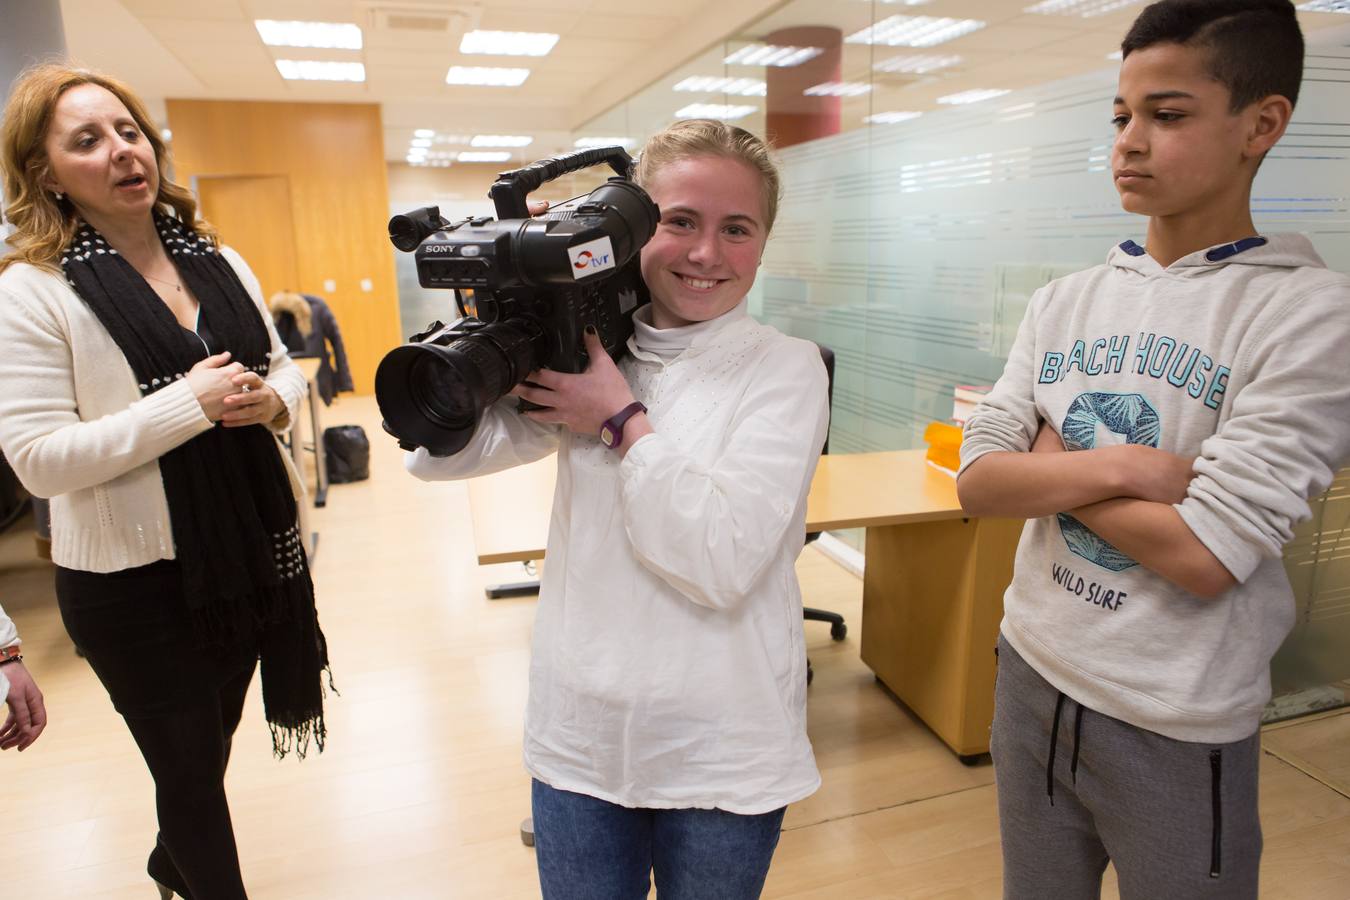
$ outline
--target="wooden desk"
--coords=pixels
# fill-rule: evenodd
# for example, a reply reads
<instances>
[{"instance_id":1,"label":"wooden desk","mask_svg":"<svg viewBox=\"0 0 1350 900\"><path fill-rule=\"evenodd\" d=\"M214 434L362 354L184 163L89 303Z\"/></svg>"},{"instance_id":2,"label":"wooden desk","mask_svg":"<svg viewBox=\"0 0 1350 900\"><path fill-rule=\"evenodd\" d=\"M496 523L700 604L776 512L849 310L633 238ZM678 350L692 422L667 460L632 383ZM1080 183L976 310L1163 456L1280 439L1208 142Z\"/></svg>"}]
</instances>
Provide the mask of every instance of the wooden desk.
<instances>
[{"instance_id":1,"label":"wooden desk","mask_svg":"<svg viewBox=\"0 0 1350 900\"><path fill-rule=\"evenodd\" d=\"M480 565L541 560L544 556L556 477L557 458L552 454L537 462L469 480L468 487L477 560Z\"/></svg>"},{"instance_id":2,"label":"wooden desk","mask_svg":"<svg viewBox=\"0 0 1350 900\"><path fill-rule=\"evenodd\" d=\"M807 531L863 527L867 529L861 640L861 657L878 678L962 758L987 752L992 717L996 638L1002 615L1002 594L1009 581L1022 521L970 518L961 510L952 477L926 464L923 450L825 456L820 460L808 500ZM557 460L551 456L536 463L468 482L478 561L482 564L543 559Z\"/></svg>"}]
</instances>

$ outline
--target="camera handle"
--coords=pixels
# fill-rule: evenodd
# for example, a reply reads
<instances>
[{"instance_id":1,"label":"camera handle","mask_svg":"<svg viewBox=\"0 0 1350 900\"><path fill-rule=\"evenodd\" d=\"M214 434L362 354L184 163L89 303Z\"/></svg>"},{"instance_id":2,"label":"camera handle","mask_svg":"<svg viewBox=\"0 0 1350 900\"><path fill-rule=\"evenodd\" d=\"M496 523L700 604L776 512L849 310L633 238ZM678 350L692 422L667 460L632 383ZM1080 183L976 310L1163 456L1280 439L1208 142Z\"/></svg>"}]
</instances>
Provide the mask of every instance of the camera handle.
<instances>
[{"instance_id":1,"label":"camera handle","mask_svg":"<svg viewBox=\"0 0 1350 900\"><path fill-rule=\"evenodd\" d=\"M520 169L500 173L489 191L489 197L494 201L498 220L529 218L526 197L543 184L571 172L606 163L621 177L627 178L631 176L633 160L621 146L589 149L539 161Z\"/></svg>"}]
</instances>

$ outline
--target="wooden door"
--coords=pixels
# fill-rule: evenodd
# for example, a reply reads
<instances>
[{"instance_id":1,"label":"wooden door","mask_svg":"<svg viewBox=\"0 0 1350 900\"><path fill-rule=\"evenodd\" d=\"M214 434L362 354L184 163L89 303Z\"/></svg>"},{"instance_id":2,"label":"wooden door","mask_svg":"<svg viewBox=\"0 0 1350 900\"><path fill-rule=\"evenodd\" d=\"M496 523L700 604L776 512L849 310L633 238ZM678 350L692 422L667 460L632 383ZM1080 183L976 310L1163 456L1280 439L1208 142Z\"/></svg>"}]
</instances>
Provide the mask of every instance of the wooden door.
<instances>
[{"instance_id":1,"label":"wooden door","mask_svg":"<svg viewBox=\"0 0 1350 900\"><path fill-rule=\"evenodd\" d=\"M289 180L285 175L271 176L222 176L198 177L197 185L202 217L217 228L222 242L239 252L260 282L265 301L278 291L303 289L298 280Z\"/></svg>"}]
</instances>

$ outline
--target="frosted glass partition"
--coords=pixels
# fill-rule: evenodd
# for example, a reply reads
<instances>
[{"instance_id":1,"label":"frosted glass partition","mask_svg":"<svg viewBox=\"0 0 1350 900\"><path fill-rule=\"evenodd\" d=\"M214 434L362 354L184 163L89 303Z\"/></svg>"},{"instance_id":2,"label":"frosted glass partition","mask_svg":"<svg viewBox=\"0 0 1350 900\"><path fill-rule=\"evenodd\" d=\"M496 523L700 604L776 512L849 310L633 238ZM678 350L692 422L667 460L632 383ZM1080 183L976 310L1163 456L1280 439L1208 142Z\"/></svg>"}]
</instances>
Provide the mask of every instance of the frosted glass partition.
<instances>
[{"instance_id":1,"label":"frosted glass partition","mask_svg":"<svg viewBox=\"0 0 1350 900\"><path fill-rule=\"evenodd\" d=\"M853 131L783 150L784 202L753 299L755 314L785 331L833 347L837 360L831 452L854 452L919 446L926 423L950 416L954 384L991 382L997 377L1031 292L1058 275L1100 262L1112 246L1128 238L1142 241L1145 219L1122 212L1108 173L1114 69L1009 94L996 102L930 113L905 123ZM1255 185L1253 203L1258 230L1304 232L1333 269L1350 272L1350 49L1310 49L1300 103L1287 135L1265 161ZM1284 554L1296 593L1297 625L1272 666L1278 700L1270 712L1272 718L1345 702L1350 669L1350 475L1343 474L1331 491L1314 503L1314 516ZM1347 377L1346 359L1334 377Z\"/></svg>"},{"instance_id":2,"label":"frosted glass partition","mask_svg":"<svg viewBox=\"0 0 1350 900\"><path fill-rule=\"evenodd\" d=\"M756 315L793 334L831 346L838 356L831 447L838 452L917 447L927 422L951 415L952 387L964 383L988 383L997 377L1031 292L1055 276L1103 261L1110 247L1128 238L1142 241L1145 219L1122 212L1109 176L1110 118L1117 73L1107 70L1007 95L995 102L934 112L907 122L849 132L783 150L784 201L753 300ZM1310 55L1302 97L1290 132L1267 160L1256 182L1254 201L1258 230L1306 232L1332 267L1350 272L1350 165L1350 104L1346 103L1350 50Z\"/></svg>"},{"instance_id":3,"label":"frosted glass partition","mask_svg":"<svg viewBox=\"0 0 1350 900\"><path fill-rule=\"evenodd\" d=\"M1310 48L1303 89L1292 127L1262 169L1254 199L1259 229L1274 231L1301 231L1307 233L1331 268L1350 273L1350 101L1350 48L1331 50ZM1292 632L1273 661L1272 678L1276 699L1268 713L1271 719L1347 702L1350 683L1350 470L1344 470L1327 493L1312 504L1313 518L1298 529L1294 540L1285 548L1284 559L1296 597L1296 622ZM1350 378L1350 347L1331 377Z\"/></svg>"}]
</instances>

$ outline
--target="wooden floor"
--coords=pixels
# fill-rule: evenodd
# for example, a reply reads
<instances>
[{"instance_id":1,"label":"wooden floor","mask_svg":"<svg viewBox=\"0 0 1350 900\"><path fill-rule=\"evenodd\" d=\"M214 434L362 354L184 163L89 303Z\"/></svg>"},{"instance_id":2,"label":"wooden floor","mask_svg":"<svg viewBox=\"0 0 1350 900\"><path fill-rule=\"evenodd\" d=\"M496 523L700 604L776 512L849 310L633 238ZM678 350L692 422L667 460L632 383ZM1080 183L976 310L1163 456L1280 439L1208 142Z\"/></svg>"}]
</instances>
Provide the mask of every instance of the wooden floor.
<instances>
[{"instance_id":1,"label":"wooden floor","mask_svg":"<svg viewBox=\"0 0 1350 900\"><path fill-rule=\"evenodd\" d=\"M397 449L381 434L370 398L345 398L325 413L326 424L361 423L374 442L370 481L332 487L327 507L312 516L321 536L315 570L322 621L330 641L338 689L328 706L329 750L302 763L273 761L255 686L237 739L228 784L245 875L253 900L307 900L538 897L533 852L519 843L518 825L528 810L528 780L520 765L520 745L533 599L485 600L484 584L519 578L519 566L476 567L464 486L416 483L402 471ZM992 768L962 766L929 732L880 688L858 658L861 583L809 547L798 566L809 604L843 611L852 630L846 642L831 643L826 625L807 623L808 648L817 675L810 691L810 730L825 783L819 793L790 809L765 894L774 898L841 900L908 897L987 898L999 896L1000 868ZM0 601L20 625L28 660L47 698L52 723L40 741L23 754L0 754L0 898L151 898L155 894L142 869L155 832L151 784L130 737L84 662L74 656L52 599L51 569L35 560L29 533L22 525L0 537ZM1263 897L1313 900L1350 896L1350 716L1340 715L1282 727L1267 733L1261 796L1266 842Z\"/></svg>"}]
</instances>

